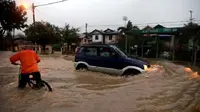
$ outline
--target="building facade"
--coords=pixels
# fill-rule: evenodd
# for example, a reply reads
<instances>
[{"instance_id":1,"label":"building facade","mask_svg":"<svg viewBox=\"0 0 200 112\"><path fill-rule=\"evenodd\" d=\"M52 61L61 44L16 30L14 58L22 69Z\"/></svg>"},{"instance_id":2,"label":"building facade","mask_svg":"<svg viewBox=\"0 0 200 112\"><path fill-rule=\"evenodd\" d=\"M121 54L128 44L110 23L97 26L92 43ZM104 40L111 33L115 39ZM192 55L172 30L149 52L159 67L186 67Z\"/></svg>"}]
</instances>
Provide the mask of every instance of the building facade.
<instances>
[{"instance_id":1,"label":"building facade","mask_svg":"<svg viewBox=\"0 0 200 112\"><path fill-rule=\"evenodd\" d=\"M93 43L109 44L118 43L119 33L116 31L112 30L108 28L109 29L103 30L105 31L99 30L96 29L91 32L87 34L87 37L86 35L82 36L80 41L80 45L84 44Z\"/></svg>"}]
</instances>

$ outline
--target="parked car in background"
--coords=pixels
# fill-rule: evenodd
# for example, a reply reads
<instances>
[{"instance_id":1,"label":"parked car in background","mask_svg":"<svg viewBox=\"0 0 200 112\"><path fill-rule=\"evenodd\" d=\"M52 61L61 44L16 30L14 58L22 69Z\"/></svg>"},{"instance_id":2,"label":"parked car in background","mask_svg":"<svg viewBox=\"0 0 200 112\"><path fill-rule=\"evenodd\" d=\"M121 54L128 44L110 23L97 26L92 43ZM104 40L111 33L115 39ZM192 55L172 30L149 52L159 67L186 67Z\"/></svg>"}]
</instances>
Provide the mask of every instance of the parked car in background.
<instances>
[{"instance_id":1,"label":"parked car in background","mask_svg":"<svg viewBox=\"0 0 200 112\"><path fill-rule=\"evenodd\" d=\"M146 61L142 60L131 57L130 57L125 53L115 46L114 45L102 44L86 44L88 45L84 45L80 46L76 53L75 57L75 61L74 65L76 69L76 70L85 69L93 71L104 72L104 73L120 75L129 75L133 74L134 75L144 72L151 65Z\"/></svg>"}]
</instances>

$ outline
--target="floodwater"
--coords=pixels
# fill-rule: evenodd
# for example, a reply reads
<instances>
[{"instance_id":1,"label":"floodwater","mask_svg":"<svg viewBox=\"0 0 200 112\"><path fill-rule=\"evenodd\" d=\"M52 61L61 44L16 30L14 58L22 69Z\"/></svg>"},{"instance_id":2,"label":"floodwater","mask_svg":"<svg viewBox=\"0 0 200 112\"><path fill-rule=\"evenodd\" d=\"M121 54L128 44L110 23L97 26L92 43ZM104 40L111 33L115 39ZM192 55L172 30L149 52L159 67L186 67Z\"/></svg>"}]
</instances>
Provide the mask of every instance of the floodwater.
<instances>
[{"instance_id":1,"label":"floodwater","mask_svg":"<svg viewBox=\"0 0 200 112\"><path fill-rule=\"evenodd\" d=\"M53 93L37 90L32 90L28 87L24 90L17 90L17 79L18 67L10 64L8 59L12 52L0 52L0 112L196 112L200 111L200 79L198 73L194 72L190 69L180 65L176 65L166 61L158 62L154 63L151 69L146 73L132 77L121 77L111 76L106 74L86 71L85 72L75 71L73 66L73 62L65 60L59 57L54 58L52 57L41 57L42 60L39 66L41 70L43 80L47 81L53 88Z\"/></svg>"}]
</instances>

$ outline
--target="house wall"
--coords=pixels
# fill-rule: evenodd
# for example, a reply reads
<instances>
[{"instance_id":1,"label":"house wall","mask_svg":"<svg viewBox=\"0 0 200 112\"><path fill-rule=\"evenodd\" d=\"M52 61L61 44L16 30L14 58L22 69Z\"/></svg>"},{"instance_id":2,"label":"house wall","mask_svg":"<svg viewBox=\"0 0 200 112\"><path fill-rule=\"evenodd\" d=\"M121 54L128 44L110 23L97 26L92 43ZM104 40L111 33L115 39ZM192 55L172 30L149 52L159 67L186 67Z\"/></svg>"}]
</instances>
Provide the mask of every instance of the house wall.
<instances>
[{"instance_id":1,"label":"house wall","mask_svg":"<svg viewBox=\"0 0 200 112\"><path fill-rule=\"evenodd\" d=\"M95 37L97 36L96 35L92 35L92 42L103 42L103 35L97 35L98 37L97 41Z\"/></svg>"},{"instance_id":2,"label":"house wall","mask_svg":"<svg viewBox=\"0 0 200 112\"><path fill-rule=\"evenodd\" d=\"M111 40L109 40L109 37L111 36L107 35L105 37L105 42L106 44L110 43L113 39L113 35Z\"/></svg>"},{"instance_id":3,"label":"house wall","mask_svg":"<svg viewBox=\"0 0 200 112\"><path fill-rule=\"evenodd\" d=\"M111 42L117 42L117 35L112 35L112 39L110 40L109 41L109 36L105 36L105 43L107 44Z\"/></svg>"},{"instance_id":4,"label":"house wall","mask_svg":"<svg viewBox=\"0 0 200 112\"><path fill-rule=\"evenodd\" d=\"M80 45L81 43L81 45L86 44L90 43L88 42L90 41L86 38L82 38L81 41Z\"/></svg>"}]
</instances>

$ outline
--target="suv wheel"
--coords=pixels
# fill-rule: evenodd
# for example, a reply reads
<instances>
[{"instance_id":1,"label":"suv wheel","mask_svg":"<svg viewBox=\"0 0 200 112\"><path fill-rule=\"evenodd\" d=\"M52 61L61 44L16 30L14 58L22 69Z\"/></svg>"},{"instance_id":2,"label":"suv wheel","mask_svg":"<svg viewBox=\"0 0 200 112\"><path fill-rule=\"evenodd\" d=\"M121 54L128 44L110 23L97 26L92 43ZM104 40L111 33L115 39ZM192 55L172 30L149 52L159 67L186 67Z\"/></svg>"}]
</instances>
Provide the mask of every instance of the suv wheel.
<instances>
[{"instance_id":1,"label":"suv wheel","mask_svg":"<svg viewBox=\"0 0 200 112\"><path fill-rule=\"evenodd\" d=\"M77 70L85 71L89 69L88 68L85 64L79 64L76 69Z\"/></svg>"},{"instance_id":2,"label":"suv wheel","mask_svg":"<svg viewBox=\"0 0 200 112\"><path fill-rule=\"evenodd\" d=\"M125 71L122 76L127 76L131 75L132 76L140 74L141 72L137 70L131 69L129 69Z\"/></svg>"}]
</instances>

